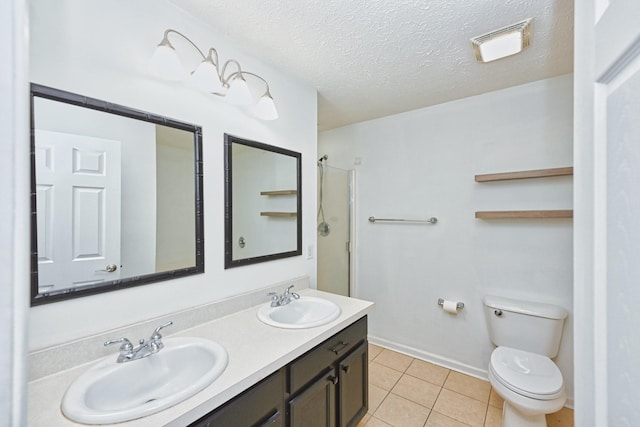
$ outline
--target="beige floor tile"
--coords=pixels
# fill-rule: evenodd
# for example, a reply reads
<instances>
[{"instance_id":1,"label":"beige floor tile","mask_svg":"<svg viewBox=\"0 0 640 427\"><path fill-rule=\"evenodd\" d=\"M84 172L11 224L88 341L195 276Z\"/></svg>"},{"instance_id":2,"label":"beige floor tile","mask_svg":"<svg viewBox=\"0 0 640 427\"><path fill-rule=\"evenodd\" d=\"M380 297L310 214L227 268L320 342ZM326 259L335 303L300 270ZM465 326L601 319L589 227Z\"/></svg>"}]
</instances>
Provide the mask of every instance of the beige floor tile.
<instances>
[{"instance_id":1,"label":"beige floor tile","mask_svg":"<svg viewBox=\"0 0 640 427\"><path fill-rule=\"evenodd\" d=\"M377 418L372 416L372 418L371 416L366 424L366 427L395 427Z\"/></svg>"},{"instance_id":2,"label":"beige floor tile","mask_svg":"<svg viewBox=\"0 0 640 427\"><path fill-rule=\"evenodd\" d=\"M413 358L409 356L391 350L385 349L375 358L376 363L378 363L396 370L403 372L407 369L413 360Z\"/></svg>"},{"instance_id":3,"label":"beige floor tile","mask_svg":"<svg viewBox=\"0 0 640 427\"><path fill-rule=\"evenodd\" d=\"M405 373L440 386L444 384L450 370L422 360L414 359L410 366L406 369Z\"/></svg>"},{"instance_id":4,"label":"beige floor tile","mask_svg":"<svg viewBox=\"0 0 640 427\"><path fill-rule=\"evenodd\" d=\"M369 361L371 361L377 357L384 349L381 347L377 346L373 344L368 344L368 357Z\"/></svg>"},{"instance_id":5,"label":"beige floor tile","mask_svg":"<svg viewBox=\"0 0 640 427\"><path fill-rule=\"evenodd\" d=\"M374 418L378 418L383 421L395 427L423 427L430 413L429 409L396 395L390 393L378 408L373 415Z\"/></svg>"},{"instance_id":6,"label":"beige floor tile","mask_svg":"<svg viewBox=\"0 0 640 427\"><path fill-rule=\"evenodd\" d=\"M364 427L369 419L371 418L371 414L369 414L367 413L360 421L356 426L357 427Z\"/></svg>"},{"instance_id":7,"label":"beige floor tile","mask_svg":"<svg viewBox=\"0 0 640 427\"><path fill-rule=\"evenodd\" d=\"M402 375L402 373L398 371L385 366L379 364L375 362L371 362L369 365L369 383L377 386L383 389L387 390L391 390L396 383Z\"/></svg>"},{"instance_id":8,"label":"beige floor tile","mask_svg":"<svg viewBox=\"0 0 640 427\"><path fill-rule=\"evenodd\" d=\"M491 406L488 406L484 424L484 427L501 427L502 423L502 410L503 409Z\"/></svg>"},{"instance_id":9,"label":"beige floor tile","mask_svg":"<svg viewBox=\"0 0 640 427\"><path fill-rule=\"evenodd\" d=\"M491 389L491 386L489 382L457 372L452 371L448 376L444 385L444 388L454 391L482 402L486 404L488 403Z\"/></svg>"},{"instance_id":10,"label":"beige floor tile","mask_svg":"<svg viewBox=\"0 0 640 427\"><path fill-rule=\"evenodd\" d=\"M406 374L401 377L392 390L391 392L428 408L432 408L442 388L438 386L412 376Z\"/></svg>"},{"instance_id":11,"label":"beige floor tile","mask_svg":"<svg viewBox=\"0 0 640 427\"><path fill-rule=\"evenodd\" d=\"M452 418L446 416L435 411L432 411L424 427L468 427L468 425L460 422Z\"/></svg>"},{"instance_id":12,"label":"beige floor tile","mask_svg":"<svg viewBox=\"0 0 640 427\"><path fill-rule=\"evenodd\" d=\"M369 406L368 411L369 413L373 414L378 407L382 402L389 392L389 391L383 389L373 384L369 384L368 389L368 396L369 400L368 402Z\"/></svg>"},{"instance_id":13,"label":"beige floor tile","mask_svg":"<svg viewBox=\"0 0 640 427\"><path fill-rule=\"evenodd\" d=\"M502 409L504 401L502 397L492 388L490 393L489 404L491 406Z\"/></svg>"},{"instance_id":14,"label":"beige floor tile","mask_svg":"<svg viewBox=\"0 0 640 427\"><path fill-rule=\"evenodd\" d=\"M561 410L555 413L546 415L548 427L574 427L574 411L568 408L562 408Z\"/></svg>"},{"instance_id":15,"label":"beige floor tile","mask_svg":"<svg viewBox=\"0 0 640 427\"><path fill-rule=\"evenodd\" d=\"M435 411L469 425L482 427L486 412L487 404L447 389L443 388L433 408Z\"/></svg>"}]
</instances>

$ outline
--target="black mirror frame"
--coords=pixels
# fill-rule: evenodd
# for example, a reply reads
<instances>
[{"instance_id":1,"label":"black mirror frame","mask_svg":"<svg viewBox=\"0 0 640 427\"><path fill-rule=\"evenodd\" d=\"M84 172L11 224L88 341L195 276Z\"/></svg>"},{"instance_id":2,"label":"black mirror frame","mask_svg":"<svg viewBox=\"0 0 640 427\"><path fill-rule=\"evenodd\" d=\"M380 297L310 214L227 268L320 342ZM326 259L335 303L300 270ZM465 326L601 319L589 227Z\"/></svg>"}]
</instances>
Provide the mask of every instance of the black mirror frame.
<instances>
[{"instance_id":1,"label":"black mirror frame","mask_svg":"<svg viewBox=\"0 0 640 427\"><path fill-rule=\"evenodd\" d=\"M302 255L302 185L301 162L301 153L270 145L233 136L234 135L224 134L224 174L225 180L224 184L225 200L225 269L270 261L290 257L298 256ZM267 151L290 156L296 159L297 214L296 217L297 249L290 251L264 255L235 260L233 260L233 245L232 226L233 222L232 213L233 200L232 191L232 143L236 143Z\"/></svg>"},{"instance_id":2,"label":"black mirror frame","mask_svg":"<svg viewBox=\"0 0 640 427\"><path fill-rule=\"evenodd\" d=\"M124 289L187 276L204 273L203 161L202 154L202 127L116 104L33 83L31 83L30 100L30 125L31 201L31 306L34 306ZM37 217L36 194L34 97L39 97L151 123L183 130L194 133L195 207L195 266L125 278L98 284L66 289L54 292L40 294L38 283Z\"/></svg>"}]
</instances>

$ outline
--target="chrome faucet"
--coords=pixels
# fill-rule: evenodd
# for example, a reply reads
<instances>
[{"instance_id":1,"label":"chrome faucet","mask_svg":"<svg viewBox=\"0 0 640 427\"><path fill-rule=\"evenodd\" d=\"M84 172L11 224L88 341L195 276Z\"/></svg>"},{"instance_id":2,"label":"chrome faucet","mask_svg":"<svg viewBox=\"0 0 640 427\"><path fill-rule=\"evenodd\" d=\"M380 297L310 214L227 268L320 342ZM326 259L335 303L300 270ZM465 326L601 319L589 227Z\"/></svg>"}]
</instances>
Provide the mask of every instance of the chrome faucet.
<instances>
[{"instance_id":1,"label":"chrome faucet","mask_svg":"<svg viewBox=\"0 0 640 427\"><path fill-rule=\"evenodd\" d=\"M299 299L300 295L294 292L289 292L294 286L293 284L285 289L282 295L279 295L275 292L269 292L268 295L271 296L271 307L278 307L289 304L292 299Z\"/></svg>"},{"instance_id":2,"label":"chrome faucet","mask_svg":"<svg viewBox=\"0 0 640 427\"><path fill-rule=\"evenodd\" d=\"M116 361L118 363L123 363L147 357L160 351L164 346L160 332L162 329L174 324L171 320L155 329L148 342L143 339L139 339L139 345L135 348L128 338L121 338L107 341L103 344L106 346L117 343L122 343L119 349L119 355Z\"/></svg>"}]
</instances>

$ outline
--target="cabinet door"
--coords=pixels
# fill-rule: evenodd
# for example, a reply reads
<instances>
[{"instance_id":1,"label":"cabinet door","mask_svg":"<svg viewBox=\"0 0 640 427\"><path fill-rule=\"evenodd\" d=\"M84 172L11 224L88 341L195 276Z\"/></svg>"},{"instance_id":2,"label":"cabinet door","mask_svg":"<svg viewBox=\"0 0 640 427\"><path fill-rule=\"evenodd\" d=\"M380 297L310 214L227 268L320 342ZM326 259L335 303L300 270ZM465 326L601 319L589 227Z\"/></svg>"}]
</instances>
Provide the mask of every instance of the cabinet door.
<instances>
[{"instance_id":1,"label":"cabinet door","mask_svg":"<svg viewBox=\"0 0 640 427\"><path fill-rule=\"evenodd\" d=\"M335 385L339 381L334 369L330 369L318 380L310 385L297 395L288 401L288 409L289 427L334 427L336 423L335 400Z\"/></svg>"},{"instance_id":2,"label":"cabinet door","mask_svg":"<svg viewBox=\"0 0 640 427\"><path fill-rule=\"evenodd\" d=\"M367 341L365 341L338 363L339 376L338 389L338 415L340 423L340 427L350 427L355 426L366 413L368 408L368 350Z\"/></svg>"}]
</instances>

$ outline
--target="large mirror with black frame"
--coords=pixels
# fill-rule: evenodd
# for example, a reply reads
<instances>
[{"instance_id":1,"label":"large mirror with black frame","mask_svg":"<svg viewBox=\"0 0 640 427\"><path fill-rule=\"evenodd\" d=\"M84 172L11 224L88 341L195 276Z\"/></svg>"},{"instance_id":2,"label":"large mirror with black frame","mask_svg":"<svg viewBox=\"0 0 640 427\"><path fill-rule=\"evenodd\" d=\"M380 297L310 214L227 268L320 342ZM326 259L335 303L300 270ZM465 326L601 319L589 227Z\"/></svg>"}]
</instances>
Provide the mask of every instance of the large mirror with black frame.
<instances>
[{"instance_id":1,"label":"large mirror with black frame","mask_svg":"<svg viewBox=\"0 0 640 427\"><path fill-rule=\"evenodd\" d=\"M235 267L289 257L301 255L302 249L301 154L290 150L225 134L224 148L225 154L225 268Z\"/></svg>"},{"instance_id":2,"label":"large mirror with black frame","mask_svg":"<svg viewBox=\"0 0 640 427\"><path fill-rule=\"evenodd\" d=\"M204 272L202 141L201 127L107 102L36 84L31 84L31 173L32 209L31 232L31 305L37 305L111 291Z\"/></svg>"}]
</instances>

